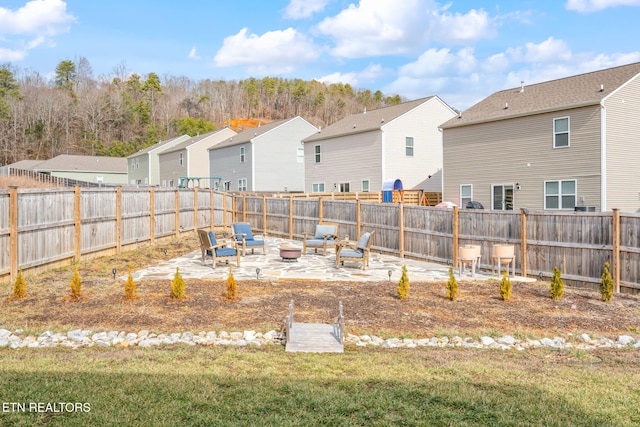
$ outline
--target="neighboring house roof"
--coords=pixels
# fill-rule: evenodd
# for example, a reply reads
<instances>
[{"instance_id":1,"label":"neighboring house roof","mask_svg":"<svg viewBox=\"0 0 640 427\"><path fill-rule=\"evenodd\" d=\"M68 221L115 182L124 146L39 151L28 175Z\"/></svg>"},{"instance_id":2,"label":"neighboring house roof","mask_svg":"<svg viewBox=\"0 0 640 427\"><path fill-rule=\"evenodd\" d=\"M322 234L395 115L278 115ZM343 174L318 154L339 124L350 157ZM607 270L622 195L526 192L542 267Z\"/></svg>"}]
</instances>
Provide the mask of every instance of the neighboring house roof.
<instances>
[{"instance_id":1,"label":"neighboring house roof","mask_svg":"<svg viewBox=\"0 0 640 427\"><path fill-rule=\"evenodd\" d=\"M531 85L526 85L497 92L484 99L463 112L458 116L444 123L441 127L445 129L472 124L506 119L521 116L598 104L604 99L640 73L640 62L626 65Z\"/></svg>"},{"instance_id":2,"label":"neighboring house roof","mask_svg":"<svg viewBox=\"0 0 640 427\"><path fill-rule=\"evenodd\" d=\"M225 128L218 130L214 131L201 135L196 136L189 139L180 143L161 152L160 154L164 154L179 151L184 149L204 139L212 136L225 130Z\"/></svg>"},{"instance_id":3,"label":"neighboring house roof","mask_svg":"<svg viewBox=\"0 0 640 427\"><path fill-rule=\"evenodd\" d=\"M264 134L292 120L299 118L303 120L299 115L294 118L277 121L251 128L231 137L208 149L210 150L217 149L251 142L255 138Z\"/></svg>"},{"instance_id":4,"label":"neighboring house roof","mask_svg":"<svg viewBox=\"0 0 640 427\"><path fill-rule=\"evenodd\" d=\"M9 165L8 166L13 169L31 170L35 169L38 165L45 161L41 160L26 160L26 159L14 163Z\"/></svg>"},{"instance_id":5,"label":"neighboring house roof","mask_svg":"<svg viewBox=\"0 0 640 427\"><path fill-rule=\"evenodd\" d=\"M133 154L128 156L127 158L137 157L137 156L151 152L157 149L161 148L165 145L175 141L176 140L180 139L182 140L186 138L190 138L190 136L185 134L177 137L162 141L159 142L143 149Z\"/></svg>"},{"instance_id":6,"label":"neighboring house roof","mask_svg":"<svg viewBox=\"0 0 640 427\"><path fill-rule=\"evenodd\" d=\"M346 135L378 130L385 124L401 116L435 97L431 96L387 107L366 111L356 114L351 115L304 139L303 142L311 142Z\"/></svg>"},{"instance_id":7,"label":"neighboring house roof","mask_svg":"<svg viewBox=\"0 0 640 427\"><path fill-rule=\"evenodd\" d=\"M60 155L38 164L35 170L40 171L74 171L93 172L116 173L127 173L127 158L96 156L66 155Z\"/></svg>"}]
</instances>

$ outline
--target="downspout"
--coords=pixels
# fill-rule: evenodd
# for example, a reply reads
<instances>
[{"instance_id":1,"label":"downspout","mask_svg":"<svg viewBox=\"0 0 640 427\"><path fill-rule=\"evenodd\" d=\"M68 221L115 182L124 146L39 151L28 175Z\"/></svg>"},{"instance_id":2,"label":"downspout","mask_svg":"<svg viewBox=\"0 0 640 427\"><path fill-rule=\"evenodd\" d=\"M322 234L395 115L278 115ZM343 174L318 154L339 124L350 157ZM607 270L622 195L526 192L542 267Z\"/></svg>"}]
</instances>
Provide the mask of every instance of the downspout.
<instances>
[{"instance_id":1,"label":"downspout","mask_svg":"<svg viewBox=\"0 0 640 427\"><path fill-rule=\"evenodd\" d=\"M604 103L601 102L601 123L600 127L601 131L601 166L600 170L601 178L601 187L600 196L601 212L605 212L607 209L607 194L606 187L607 183L606 150L607 146L606 131L606 109Z\"/></svg>"},{"instance_id":2,"label":"downspout","mask_svg":"<svg viewBox=\"0 0 640 427\"><path fill-rule=\"evenodd\" d=\"M381 136L381 166L382 164L381 171L381 183L380 190L382 190L382 185L386 180L386 166L385 159L386 161L385 151L386 153L385 146L385 136L383 128L381 126L380 130Z\"/></svg>"},{"instance_id":3,"label":"downspout","mask_svg":"<svg viewBox=\"0 0 640 427\"><path fill-rule=\"evenodd\" d=\"M252 139L250 140L251 156L251 171L250 175L251 183L251 191L253 192L257 191L255 189L256 176L255 178L255 157L256 159L255 151L255 147L254 140Z\"/></svg>"}]
</instances>

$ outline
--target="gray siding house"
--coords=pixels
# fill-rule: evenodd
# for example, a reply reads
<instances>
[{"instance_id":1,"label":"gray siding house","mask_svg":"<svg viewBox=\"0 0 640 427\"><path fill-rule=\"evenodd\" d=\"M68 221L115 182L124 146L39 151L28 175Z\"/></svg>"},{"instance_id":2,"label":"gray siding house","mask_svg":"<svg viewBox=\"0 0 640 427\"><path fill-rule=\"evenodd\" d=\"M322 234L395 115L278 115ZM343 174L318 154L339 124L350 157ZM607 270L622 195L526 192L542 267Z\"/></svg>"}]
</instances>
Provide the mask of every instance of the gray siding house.
<instances>
[{"instance_id":1,"label":"gray siding house","mask_svg":"<svg viewBox=\"0 0 640 427\"><path fill-rule=\"evenodd\" d=\"M98 156L65 155L60 155L51 159L43 161L31 167L36 172L48 174L55 177L100 184L127 184L127 161L125 158Z\"/></svg>"},{"instance_id":2,"label":"gray siding house","mask_svg":"<svg viewBox=\"0 0 640 427\"><path fill-rule=\"evenodd\" d=\"M428 192L442 192L442 134L438 126L457 114L436 95L392 106L368 111L349 116L320 131L304 140L305 174L305 192L344 192L381 191L384 181L400 179L404 189L421 189Z\"/></svg>"},{"instance_id":3,"label":"gray siding house","mask_svg":"<svg viewBox=\"0 0 640 427\"><path fill-rule=\"evenodd\" d=\"M444 146L444 181L443 198L464 207L469 200L479 201L485 208L500 210L526 208L540 210L588 210L603 211L616 208L629 212L640 211L640 183L636 166L640 163L640 127L637 120L640 115L640 62L627 65L546 82L496 92L442 125Z\"/></svg>"},{"instance_id":4,"label":"gray siding house","mask_svg":"<svg viewBox=\"0 0 640 427\"><path fill-rule=\"evenodd\" d=\"M160 183L161 187L192 187L215 188L216 180L210 179L208 149L237 134L228 127L223 129L190 138L162 151L158 154Z\"/></svg>"},{"instance_id":5,"label":"gray siding house","mask_svg":"<svg viewBox=\"0 0 640 427\"><path fill-rule=\"evenodd\" d=\"M159 142L135 153L127 157L128 165L129 183L133 185L160 185L159 168L159 162L158 153L189 139L190 135L183 135L178 137Z\"/></svg>"},{"instance_id":6,"label":"gray siding house","mask_svg":"<svg viewBox=\"0 0 640 427\"><path fill-rule=\"evenodd\" d=\"M221 176L226 191L304 191L304 164L302 139L319 131L318 129L302 118L298 116L293 118L266 124L251 128L236 135L209 149L210 176Z\"/></svg>"}]
</instances>

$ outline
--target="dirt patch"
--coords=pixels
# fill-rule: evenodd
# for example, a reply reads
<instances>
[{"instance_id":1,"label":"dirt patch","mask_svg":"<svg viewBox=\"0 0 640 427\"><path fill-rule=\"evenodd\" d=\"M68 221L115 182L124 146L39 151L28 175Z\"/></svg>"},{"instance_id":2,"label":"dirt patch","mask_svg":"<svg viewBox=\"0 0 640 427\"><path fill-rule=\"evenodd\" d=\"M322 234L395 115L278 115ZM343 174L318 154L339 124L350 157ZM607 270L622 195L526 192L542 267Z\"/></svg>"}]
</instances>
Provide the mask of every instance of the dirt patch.
<instances>
[{"instance_id":1,"label":"dirt patch","mask_svg":"<svg viewBox=\"0 0 640 427\"><path fill-rule=\"evenodd\" d=\"M0 284L0 328L34 330L64 330L80 328L134 332L144 329L159 332L168 332L251 329L261 331L281 328L290 300L294 301L295 322L336 323L339 302L343 303L346 329L348 333L424 337L442 334L456 335L505 334L543 336L587 333L614 337L620 334L640 335L640 296L616 295L611 303L601 302L599 292L566 288L563 301L555 301L550 298L547 282L513 283L513 296L508 302L499 299L499 283L495 281L482 282L460 281L460 298L450 302L445 296L445 282L411 283L410 297L402 302L397 298L397 282L332 282L308 280L237 280L239 297L234 303L224 299L226 280L205 280L185 279L187 299L177 301L170 298L171 280L148 280L137 283L137 300L129 301L124 299L125 280L114 280L111 268L116 266L120 274L162 262L195 250L198 244L194 235L171 239L154 246L145 246L123 254L83 262L78 265L83 287L81 299L77 301L68 299L73 267L57 269L35 276L25 276L27 284L27 297L20 300L11 300L12 284Z\"/></svg>"}]
</instances>

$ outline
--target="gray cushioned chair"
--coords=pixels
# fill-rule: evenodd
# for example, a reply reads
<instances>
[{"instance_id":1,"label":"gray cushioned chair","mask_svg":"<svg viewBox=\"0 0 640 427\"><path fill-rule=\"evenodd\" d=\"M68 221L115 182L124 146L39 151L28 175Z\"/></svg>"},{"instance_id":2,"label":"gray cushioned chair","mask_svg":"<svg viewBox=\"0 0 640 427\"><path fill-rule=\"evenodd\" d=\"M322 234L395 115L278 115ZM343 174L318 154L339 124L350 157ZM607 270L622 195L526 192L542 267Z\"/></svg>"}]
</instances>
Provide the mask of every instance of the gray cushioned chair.
<instances>
[{"instance_id":1,"label":"gray cushioned chair","mask_svg":"<svg viewBox=\"0 0 640 427\"><path fill-rule=\"evenodd\" d=\"M336 255L336 268L343 266L345 261L357 262L361 263L361 269L365 270L369 262L370 249L372 245L375 233L374 231L370 232L365 232L355 244L348 245L338 245Z\"/></svg>"},{"instance_id":2,"label":"gray cushioned chair","mask_svg":"<svg viewBox=\"0 0 640 427\"><path fill-rule=\"evenodd\" d=\"M316 225L314 234L307 233L303 233L303 254L307 252L307 249L314 249L314 253L318 253L318 249L322 250L323 255L327 255L327 249L335 246L335 242L338 237L338 224L334 223L323 222Z\"/></svg>"}]
</instances>

